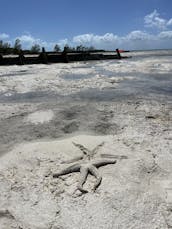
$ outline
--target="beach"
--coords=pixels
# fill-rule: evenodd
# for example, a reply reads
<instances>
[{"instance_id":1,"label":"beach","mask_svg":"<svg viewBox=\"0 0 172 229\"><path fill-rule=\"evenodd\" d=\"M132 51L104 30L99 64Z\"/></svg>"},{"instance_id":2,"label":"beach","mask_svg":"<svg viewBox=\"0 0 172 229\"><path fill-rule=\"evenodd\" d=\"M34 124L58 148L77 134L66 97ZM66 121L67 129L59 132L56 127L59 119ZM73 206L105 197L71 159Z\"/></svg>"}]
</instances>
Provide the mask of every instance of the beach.
<instances>
[{"instance_id":1,"label":"beach","mask_svg":"<svg viewBox=\"0 0 172 229\"><path fill-rule=\"evenodd\" d=\"M127 54L133 57L126 59L52 64L44 65L0 66L0 204L0 229L22 228L27 229L73 229L77 228L84 229L92 228L123 229L129 228L142 229L167 229L172 227L172 109L172 50L158 50L156 51L134 51ZM96 148L94 159L109 160L116 160L115 164L108 164L97 169L103 179L97 188L93 190L96 179L93 175L89 174L83 186L88 192L84 193L78 190L79 172L73 172L54 178L54 174L71 165L68 161L76 157L81 157L84 151L76 145L81 145L91 152ZM85 161L83 159L79 162L83 165Z\"/></svg>"}]
</instances>

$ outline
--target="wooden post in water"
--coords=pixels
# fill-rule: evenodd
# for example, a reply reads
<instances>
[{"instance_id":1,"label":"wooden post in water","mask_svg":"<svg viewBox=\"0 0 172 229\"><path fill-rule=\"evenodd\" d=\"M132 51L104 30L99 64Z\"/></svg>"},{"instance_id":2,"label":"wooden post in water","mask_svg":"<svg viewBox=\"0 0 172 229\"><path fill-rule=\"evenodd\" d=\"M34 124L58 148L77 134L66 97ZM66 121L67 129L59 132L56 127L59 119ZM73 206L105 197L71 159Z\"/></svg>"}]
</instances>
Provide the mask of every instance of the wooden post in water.
<instances>
[{"instance_id":1,"label":"wooden post in water","mask_svg":"<svg viewBox=\"0 0 172 229\"><path fill-rule=\"evenodd\" d=\"M121 59L121 55L120 54L119 49L116 49L118 59Z\"/></svg>"}]
</instances>

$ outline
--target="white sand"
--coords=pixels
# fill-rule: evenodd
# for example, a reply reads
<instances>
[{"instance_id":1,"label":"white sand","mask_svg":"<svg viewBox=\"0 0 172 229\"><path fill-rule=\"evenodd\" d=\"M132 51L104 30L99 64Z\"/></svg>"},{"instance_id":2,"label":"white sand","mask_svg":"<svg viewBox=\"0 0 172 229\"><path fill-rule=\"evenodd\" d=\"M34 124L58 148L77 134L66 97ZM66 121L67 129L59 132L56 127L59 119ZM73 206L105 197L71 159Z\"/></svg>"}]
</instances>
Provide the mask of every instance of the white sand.
<instances>
[{"instance_id":1,"label":"white sand","mask_svg":"<svg viewBox=\"0 0 172 229\"><path fill-rule=\"evenodd\" d=\"M102 89L112 87L114 88L118 86L118 83L124 80L128 79L130 80L134 78L130 76L119 77L115 76L108 77L102 74L96 72L96 63L94 68L83 68L83 63L69 63L68 65L60 64L54 64L49 68L42 65L33 65L33 68L30 66L15 66L16 70L14 70L14 66L8 66L8 68L0 65L0 91L4 93L7 97L15 93L25 93L35 91L42 91L55 92L61 95L67 95L67 94L80 92L81 90L83 91L89 88L92 89ZM67 74L82 76L79 79L75 80L75 76L73 79L67 80L62 77ZM19 74L19 70L28 72L25 74ZM108 70L113 70L113 64L108 67ZM15 76L3 76L6 74L11 74ZM84 78L85 75L91 76L87 78Z\"/></svg>"},{"instance_id":2,"label":"white sand","mask_svg":"<svg viewBox=\"0 0 172 229\"><path fill-rule=\"evenodd\" d=\"M172 158L168 150L160 151L161 144L165 144L164 140L148 138L139 142L139 138L136 140L131 136L122 135L117 137L113 136L91 136L82 135L56 141L40 142L21 144L5 155L1 158L0 169L0 217L0 224L2 229L4 229L6 224L10 228L17 227L38 229L55 228L59 227L72 229L77 228L146 228L160 228L164 229L171 224L172 190ZM91 192L95 179L90 175L84 187L90 192L81 196L79 191L77 191L77 185L79 174L75 173L63 176L63 179L56 179L52 178L52 172L56 172L65 167L66 165L60 164L62 160L67 160L82 154L71 142L79 143L91 149L102 142L105 142L104 146L96 153L99 158L100 154L125 155L129 159L120 160L114 165L108 165L98 169L103 176L103 180L96 193ZM153 142L158 144L150 151L148 150ZM1 214L8 210L8 214ZM134 148L128 147L132 144Z\"/></svg>"},{"instance_id":3,"label":"white sand","mask_svg":"<svg viewBox=\"0 0 172 229\"><path fill-rule=\"evenodd\" d=\"M61 95L66 95L71 93L75 93L89 89L97 89L112 88L118 87L118 83L126 79L131 80L135 78L135 73L154 74L159 73L163 74L172 72L172 67L171 62L168 61L168 58L164 59L158 57L150 58L144 60L126 61L127 60L104 62L100 63L96 62L93 68L87 67L82 63L57 64L50 65L51 67L43 65L14 66L0 66L0 91L4 93L7 97L15 93L25 93L33 91L44 91L55 92ZM62 77L65 75L75 75L82 77L76 80L74 79L67 80ZM112 76L108 77L103 74L103 70L107 70L112 72ZM102 69L102 73L98 73L96 69L101 66ZM7 74L15 75L13 76L3 76ZM85 75L89 76L91 77L84 78ZM124 73L124 76L119 75Z\"/></svg>"},{"instance_id":4,"label":"white sand","mask_svg":"<svg viewBox=\"0 0 172 229\"><path fill-rule=\"evenodd\" d=\"M37 111L28 115L24 120L25 122L29 122L35 124L37 124L51 121L53 119L54 115L53 111L52 110L48 110L46 111Z\"/></svg>"}]
</instances>

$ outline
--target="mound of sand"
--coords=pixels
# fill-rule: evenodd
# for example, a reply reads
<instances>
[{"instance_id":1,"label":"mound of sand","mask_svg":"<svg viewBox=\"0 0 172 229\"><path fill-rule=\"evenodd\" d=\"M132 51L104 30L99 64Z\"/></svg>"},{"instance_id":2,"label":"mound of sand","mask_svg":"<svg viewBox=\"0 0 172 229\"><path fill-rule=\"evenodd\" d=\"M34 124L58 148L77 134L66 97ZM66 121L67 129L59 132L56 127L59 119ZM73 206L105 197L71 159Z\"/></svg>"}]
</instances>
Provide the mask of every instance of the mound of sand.
<instances>
[{"instance_id":1,"label":"mound of sand","mask_svg":"<svg viewBox=\"0 0 172 229\"><path fill-rule=\"evenodd\" d=\"M138 229L143 228L147 229L160 228L164 229L169 228L168 225L172 225L172 181L171 183L172 173L171 158L168 152L160 153L156 155L149 151L143 152L141 149L136 151L127 146L133 144L132 140L127 142L121 141L121 139L114 136L92 136L80 135L65 139L43 142L24 143L17 146L10 152L1 157L0 170L0 221L1 229L7 229L18 228L31 229L63 228L67 229L82 228L133 228ZM80 193L77 188L79 173L72 173L56 179L52 177L52 173L60 170L66 166L62 162L81 155L81 151L72 142L82 144L90 150L104 141L104 145L98 150L96 157L100 158L100 154L123 155L127 157L122 160L118 160L116 164L110 164L98 169L103 178L101 184L94 193L92 189L95 179L93 176L89 175L84 186L89 192L85 194ZM136 146L140 143L137 142Z\"/></svg>"}]
</instances>

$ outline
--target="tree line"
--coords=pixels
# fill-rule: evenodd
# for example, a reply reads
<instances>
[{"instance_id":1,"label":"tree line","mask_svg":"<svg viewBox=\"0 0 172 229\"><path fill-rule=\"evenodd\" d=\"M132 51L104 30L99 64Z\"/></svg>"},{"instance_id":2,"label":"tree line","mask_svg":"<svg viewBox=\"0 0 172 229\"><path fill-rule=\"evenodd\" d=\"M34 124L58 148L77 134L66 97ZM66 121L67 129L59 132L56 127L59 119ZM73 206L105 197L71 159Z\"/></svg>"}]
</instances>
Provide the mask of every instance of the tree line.
<instances>
[{"instance_id":1,"label":"tree line","mask_svg":"<svg viewBox=\"0 0 172 229\"><path fill-rule=\"evenodd\" d=\"M39 44L35 44L28 50L23 50L22 47L20 39L16 39L14 44L12 47L11 44L9 42L5 42L2 40L0 40L0 53L3 54L18 54L22 52L26 53L27 54L36 54L41 52L41 46ZM88 47L82 46L84 45L79 45L75 47L72 47L67 44L64 47L64 51L69 52L78 52L95 51L99 51L92 46ZM63 51L60 46L59 44L55 44L54 48L53 49L54 52L59 52ZM99 50L102 51L104 50Z\"/></svg>"}]
</instances>

